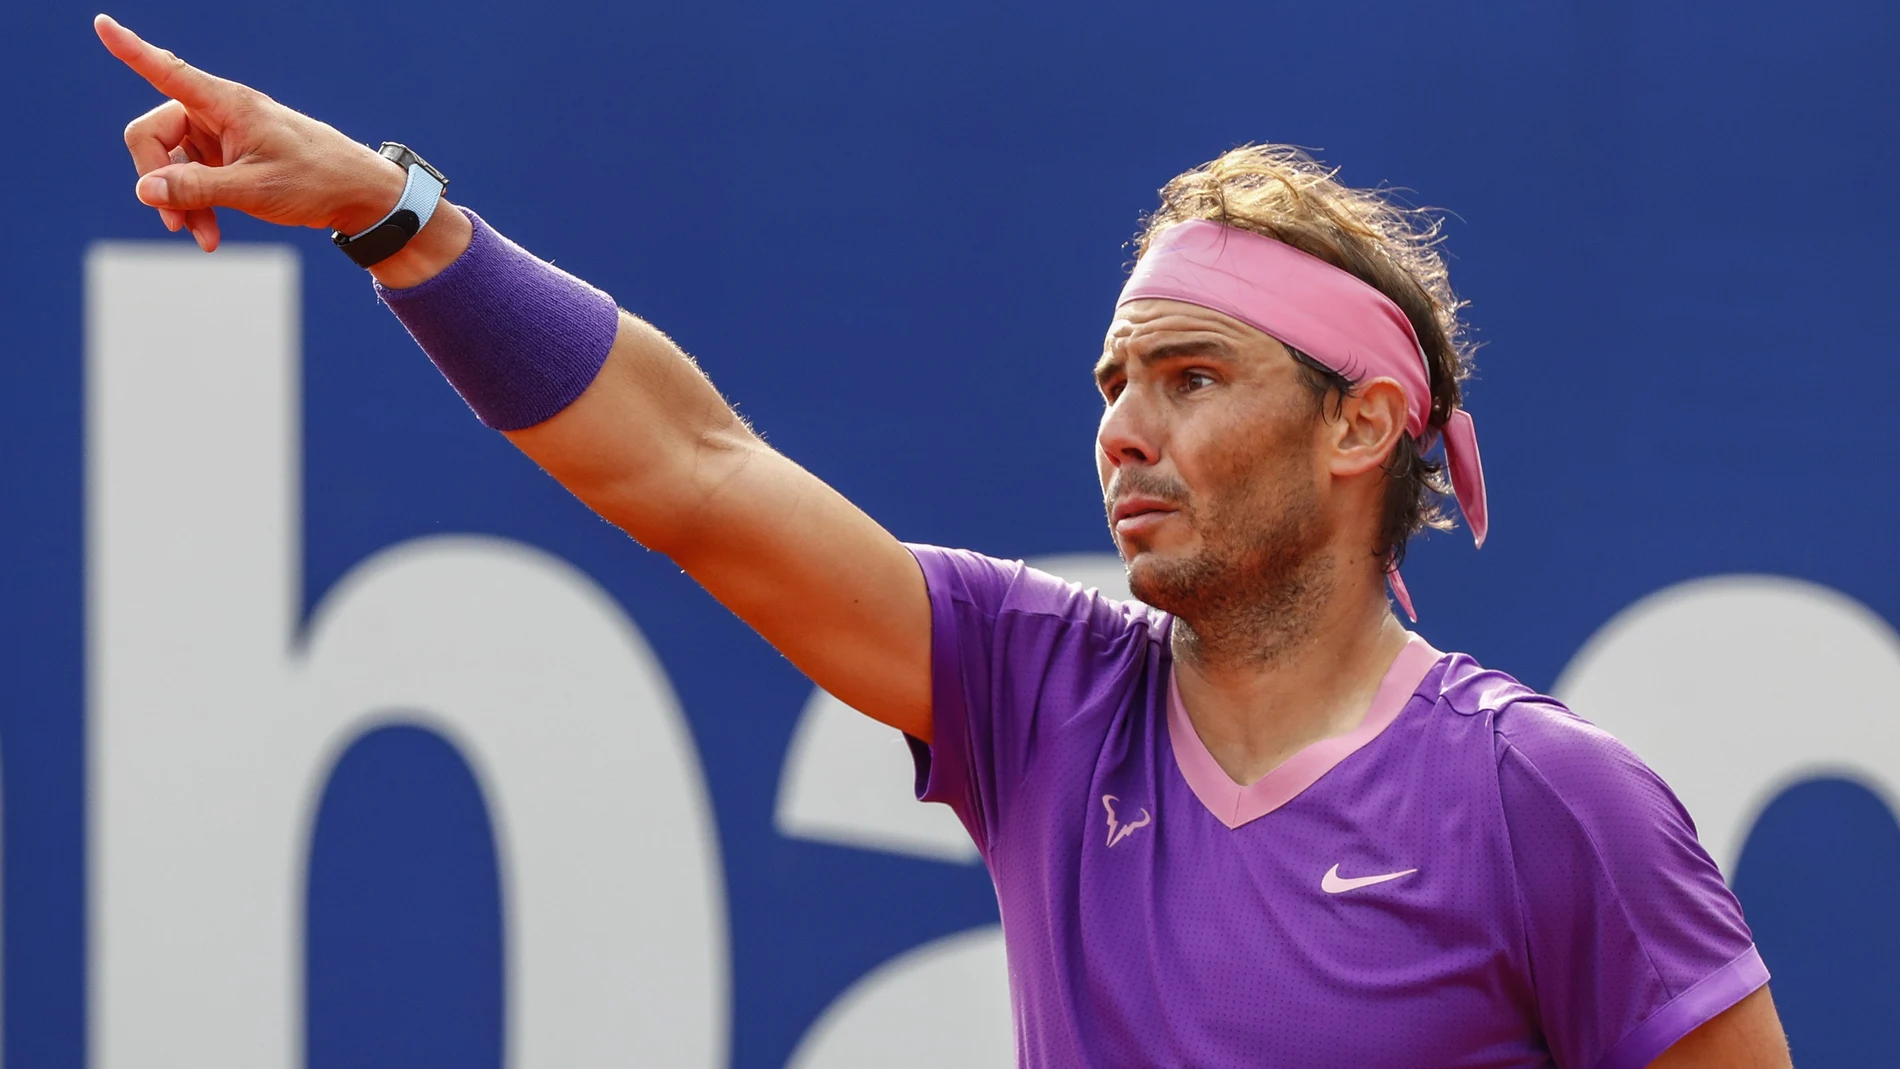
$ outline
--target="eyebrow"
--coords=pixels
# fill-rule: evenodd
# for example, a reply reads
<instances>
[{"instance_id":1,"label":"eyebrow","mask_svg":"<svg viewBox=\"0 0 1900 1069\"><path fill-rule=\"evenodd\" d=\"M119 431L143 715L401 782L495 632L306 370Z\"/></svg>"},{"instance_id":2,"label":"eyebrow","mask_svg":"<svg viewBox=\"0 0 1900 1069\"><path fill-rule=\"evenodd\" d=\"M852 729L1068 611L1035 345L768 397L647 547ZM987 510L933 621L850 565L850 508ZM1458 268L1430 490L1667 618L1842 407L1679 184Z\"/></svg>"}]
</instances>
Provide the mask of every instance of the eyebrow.
<instances>
[{"instance_id":1,"label":"eyebrow","mask_svg":"<svg viewBox=\"0 0 1900 1069\"><path fill-rule=\"evenodd\" d=\"M1175 360L1205 356L1231 357L1235 351L1225 341L1214 339L1202 339L1160 345L1138 356L1138 362L1153 365ZM1098 388L1123 371L1124 361L1120 356L1105 353L1096 363L1093 374Z\"/></svg>"}]
</instances>

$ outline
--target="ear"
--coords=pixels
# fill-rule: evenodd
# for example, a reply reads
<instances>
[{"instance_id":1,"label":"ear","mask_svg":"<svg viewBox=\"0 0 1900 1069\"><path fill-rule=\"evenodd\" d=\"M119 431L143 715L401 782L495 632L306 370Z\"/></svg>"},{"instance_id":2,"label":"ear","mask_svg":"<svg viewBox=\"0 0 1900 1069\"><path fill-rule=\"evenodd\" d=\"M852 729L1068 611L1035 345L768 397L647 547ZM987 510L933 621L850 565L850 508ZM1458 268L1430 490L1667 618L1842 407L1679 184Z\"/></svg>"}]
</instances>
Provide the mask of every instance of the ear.
<instances>
[{"instance_id":1,"label":"ear","mask_svg":"<svg viewBox=\"0 0 1900 1069\"><path fill-rule=\"evenodd\" d=\"M1373 470L1384 464L1404 431L1406 419L1406 399L1402 388L1393 378L1381 377L1365 382L1342 402L1339 418L1331 424L1333 453L1328 467L1334 476L1351 477Z\"/></svg>"}]
</instances>

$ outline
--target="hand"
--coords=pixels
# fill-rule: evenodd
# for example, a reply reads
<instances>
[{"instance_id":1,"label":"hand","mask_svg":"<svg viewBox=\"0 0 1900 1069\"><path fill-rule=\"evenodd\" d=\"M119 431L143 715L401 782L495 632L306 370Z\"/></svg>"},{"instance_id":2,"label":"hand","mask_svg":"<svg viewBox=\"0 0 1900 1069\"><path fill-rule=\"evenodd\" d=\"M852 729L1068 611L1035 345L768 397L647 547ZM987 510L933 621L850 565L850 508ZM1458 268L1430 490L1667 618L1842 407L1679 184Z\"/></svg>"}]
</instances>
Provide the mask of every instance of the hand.
<instances>
[{"instance_id":1,"label":"hand","mask_svg":"<svg viewBox=\"0 0 1900 1069\"><path fill-rule=\"evenodd\" d=\"M242 84L213 76L146 42L102 13L93 25L108 50L170 99L128 124L124 138L140 176L135 192L140 201L157 209L169 231L187 227L205 252L214 249L221 238L215 208L230 207L271 223L358 232L379 222L397 204L407 176L400 167L330 126L295 111Z\"/></svg>"}]
</instances>

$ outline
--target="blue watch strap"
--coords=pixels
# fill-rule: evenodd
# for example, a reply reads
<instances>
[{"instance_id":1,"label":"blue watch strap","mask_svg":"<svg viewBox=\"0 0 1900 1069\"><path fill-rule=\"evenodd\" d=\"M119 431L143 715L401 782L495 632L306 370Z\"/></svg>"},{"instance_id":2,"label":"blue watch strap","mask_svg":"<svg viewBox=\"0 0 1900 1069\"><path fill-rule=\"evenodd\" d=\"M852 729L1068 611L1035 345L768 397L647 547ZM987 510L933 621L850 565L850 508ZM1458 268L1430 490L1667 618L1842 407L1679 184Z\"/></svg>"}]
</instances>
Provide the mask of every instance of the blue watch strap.
<instances>
[{"instance_id":1,"label":"blue watch strap","mask_svg":"<svg viewBox=\"0 0 1900 1069\"><path fill-rule=\"evenodd\" d=\"M333 231L331 236L334 243L359 266L369 268L397 253L430 222L448 183L448 179L406 146L396 142L384 142L377 154L405 168L405 184L395 207L378 223L354 235Z\"/></svg>"},{"instance_id":2,"label":"blue watch strap","mask_svg":"<svg viewBox=\"0 0 1900 1069\"><path fill-rule=\"evenodd\" d=\"M440 200L445 185L416 162L408 165L405 185L397 204L385 218L358 234L349 236L348 241L355 242L367 236L379 228L393 221L400 212L409 211L416 220L416 225L410 236L426 226Z\"/></svg>"}]
</instances>

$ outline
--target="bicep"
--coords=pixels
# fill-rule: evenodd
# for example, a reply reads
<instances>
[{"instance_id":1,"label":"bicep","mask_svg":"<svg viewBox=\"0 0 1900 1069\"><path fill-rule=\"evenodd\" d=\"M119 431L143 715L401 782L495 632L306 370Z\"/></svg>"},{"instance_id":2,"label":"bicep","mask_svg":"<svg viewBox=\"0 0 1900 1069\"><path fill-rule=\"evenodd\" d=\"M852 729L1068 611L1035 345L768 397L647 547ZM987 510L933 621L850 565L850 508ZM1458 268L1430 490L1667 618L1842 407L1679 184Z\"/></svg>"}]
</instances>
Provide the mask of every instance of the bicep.
<instances>
[{"instance_id":1,"label":"bicep","mask_svg":"<svg viewBox=\"0 0 1900 1069\"><path fill-rule=\"evenodd\" d=\"M1689 1033L1649 1064L1649 1069L1791 1069L1792 1062L1784 1033L1768 989L1764 985Z\"/></svg>"},{"instance_id":2,"label":"bicep","mask_svg":"<svg viewBox=\"0 0 1900 1069\"><path fill-rule=\"evenodd\" d=\"M649 548L666 554L827 692L880 721L926 740L930 739L930 605L921 567L898 540L840 494L756 437L687 356L655 329L623 312L615 343L598 377L578 399L547 422L507 436L595 511Z\"/></svg>"}]
</instances>

